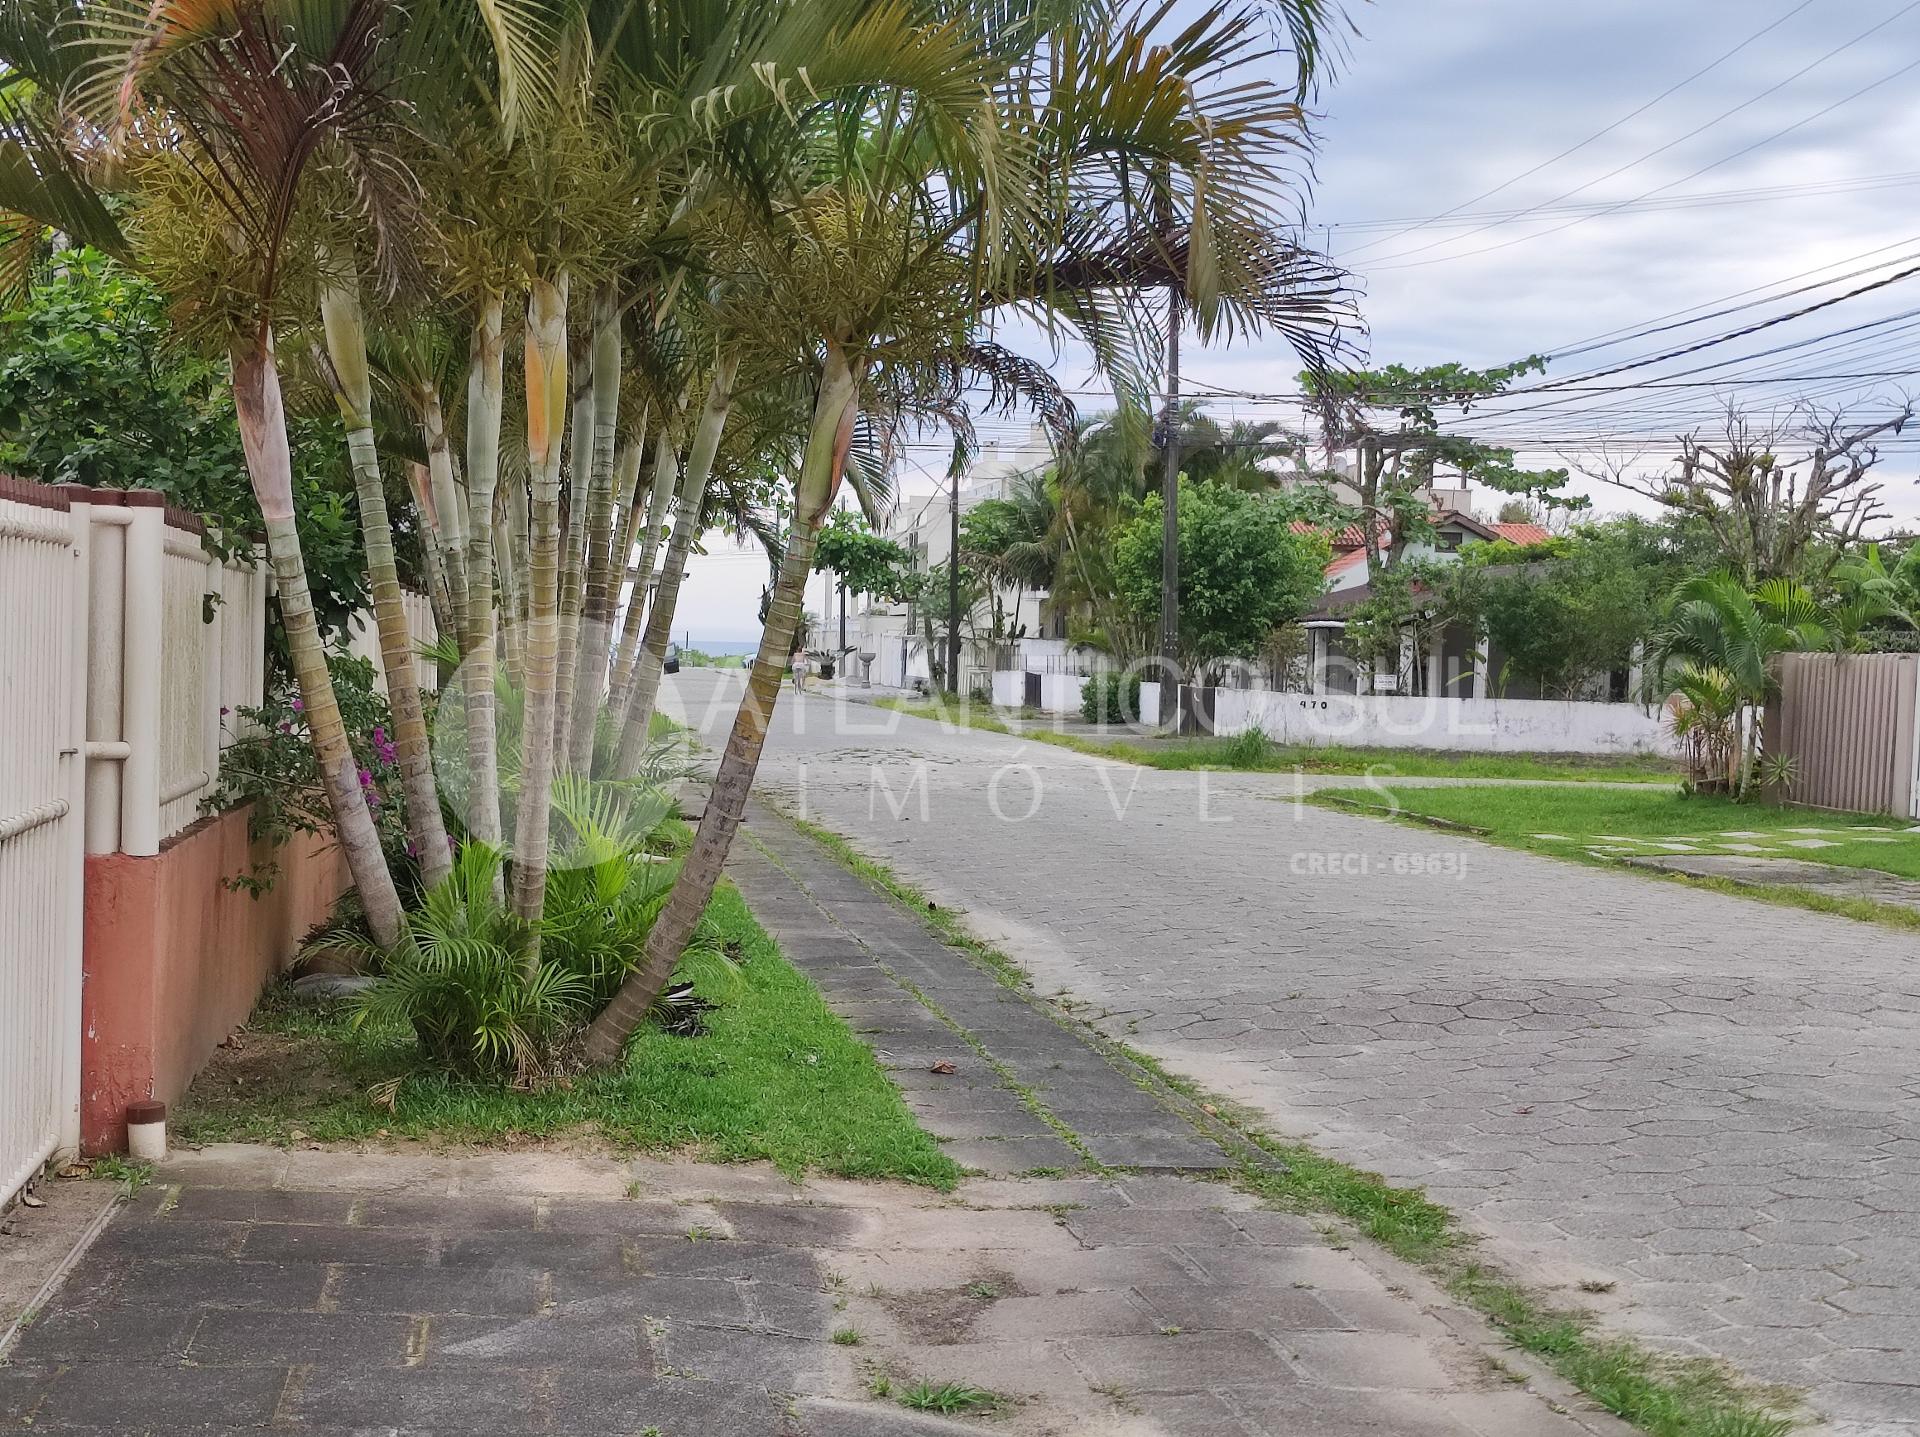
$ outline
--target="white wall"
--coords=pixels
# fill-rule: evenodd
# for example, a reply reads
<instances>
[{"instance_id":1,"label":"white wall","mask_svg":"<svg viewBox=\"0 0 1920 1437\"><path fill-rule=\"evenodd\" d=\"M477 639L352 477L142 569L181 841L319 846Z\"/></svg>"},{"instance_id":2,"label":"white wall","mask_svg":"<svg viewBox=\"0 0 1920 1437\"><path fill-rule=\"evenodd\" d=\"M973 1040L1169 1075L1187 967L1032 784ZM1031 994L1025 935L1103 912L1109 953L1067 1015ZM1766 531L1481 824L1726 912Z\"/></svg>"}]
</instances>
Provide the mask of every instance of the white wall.
<instances>
[{"instance_id":1,"label":"white wall","mask_svg":"<svg viewBox=\"0 0 1920 1437\"><path fill-rule=\"evenodd\" d=\"M1041 682L1041 711L1076 718L1081 715L1084 689L1088 679L1080 675L1059 673L1044 673L1039 675ZM996 671L993 676L993 703L999 707L1018 708L1025 706L1025 671ZM1159 683L1146 680L1141 687L1141 708L1150 725L1158 711Z\"/></svg>"},{"instance_id":2,"label":"white wall","mask_svg":"<svg viewBox=\"0 0 1920 1437\"><path fill-rule=\"evenodd\" d=\"M1307 694L1221 689L1215 692L1215 732L1226 737L1258 725L1274 741L1285 744L1328 744L1488 753L1656 754L1676 758L1682 753L1662 710L1632 704L1550 700L1429 698L1379 695Z\"/></svg>"}]
</instances>

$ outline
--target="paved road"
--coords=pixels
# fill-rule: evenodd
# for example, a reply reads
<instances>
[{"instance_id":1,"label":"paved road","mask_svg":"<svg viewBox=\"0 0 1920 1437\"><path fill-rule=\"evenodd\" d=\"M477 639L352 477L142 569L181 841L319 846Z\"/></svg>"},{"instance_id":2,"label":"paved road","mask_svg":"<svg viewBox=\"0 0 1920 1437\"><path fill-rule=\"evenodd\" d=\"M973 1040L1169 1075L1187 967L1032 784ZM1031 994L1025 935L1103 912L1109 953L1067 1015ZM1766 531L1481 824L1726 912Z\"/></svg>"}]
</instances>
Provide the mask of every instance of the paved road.
<instances>
[{"instance_id":1,"label":"paved road","mask_svg":"<svg viewBox=\"0 0 1920 1437\"><path fill-rule=\"evenodd\" d=\"M1428 1190L1461 1213L1538 1282L1616 1284L1593 1298L1617 1322L1674 1349L1729 1358L1754 1377L1802 1386L1844 1437L1920 1435L1920 943L1874 927L1550 860L1289 802L1287 777L1158 773L817 697L786 697L760 785L956 907L1021 960L1040 982L1104 1009L1107 1025L1178 1069L1258 1106L1279 1130ZM672 701L715 742L724 736L739 680L683 672Z\"/></svg>"}]
</instances>

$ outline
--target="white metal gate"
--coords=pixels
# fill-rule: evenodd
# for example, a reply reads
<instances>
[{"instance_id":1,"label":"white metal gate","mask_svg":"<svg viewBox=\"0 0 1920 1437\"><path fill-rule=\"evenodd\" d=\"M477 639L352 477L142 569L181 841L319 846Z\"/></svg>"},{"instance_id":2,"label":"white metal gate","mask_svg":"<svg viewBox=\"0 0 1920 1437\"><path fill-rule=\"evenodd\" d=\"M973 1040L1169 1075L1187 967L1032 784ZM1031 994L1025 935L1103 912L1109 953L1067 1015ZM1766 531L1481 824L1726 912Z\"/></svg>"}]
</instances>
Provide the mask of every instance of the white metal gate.
<instances>
[{"instance_id":1,"label":"white metal gate","mask_svg":"<svg viewBox=\"0 0 1920 1437\"><path fill-rule=\"evenodd\" d=\"M84 849L83 822L86 604L85 525L76 523L61 492L0 477L0 1204L7 1203L53 1153L77 1148L79 1128Z\"/></svg>"}]
</instances>

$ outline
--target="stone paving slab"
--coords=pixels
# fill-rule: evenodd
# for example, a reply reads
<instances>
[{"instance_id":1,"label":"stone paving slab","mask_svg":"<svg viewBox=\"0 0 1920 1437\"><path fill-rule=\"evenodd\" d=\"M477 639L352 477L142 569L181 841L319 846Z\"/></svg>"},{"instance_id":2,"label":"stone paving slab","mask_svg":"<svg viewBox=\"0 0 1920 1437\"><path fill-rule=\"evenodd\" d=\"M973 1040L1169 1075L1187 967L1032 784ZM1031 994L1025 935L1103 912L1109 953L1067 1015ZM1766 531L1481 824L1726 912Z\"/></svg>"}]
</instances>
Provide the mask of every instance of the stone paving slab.
<instances>
[{"instance_id":1,"label":"stone paving slab","mask_svg":"<svg viewBox=\"0 0 1920 1437\"><path fill-rule=\"evenodd\" d=\"M1733 855L1687 855L1626 857L1630 865L1683 874L1726 878L1737 883L1755 885L1788 884L1847 897L1857 897L1920 912L1920 881L1900 878L1878 870L1814 862L1802 859Z\"/></svg>"},{"instance_id":2,"label":"stone paving slab","mask_svg":"<svg viewBox=\"0 0 1920 1437\"><path fill-rule=\"evenodd\" d=\"M1432 1192L1535 1283L1677 1353L1729 1359L1754 1378L1806 1391L1837 1437L1916 1437L1920 1419L1920 942L1883 928L1302 805L1296 792L1355 779L1143 770L1013 738L867 710L848 718L813 699L777 711L758 790L837 832L935 898L1020 961L1046 993L1071 993L1115 1036L1263 1113L1274 1130ZM668 705L710 734L731 719L739 690L712 676L681 674Z\"/></svg>"},{"instance_id":3,"label":"stone paving slab","mask_svg":"<svg viewBox=\"0 0 1920 1437\"><path fill-rule=\"evenodd\" d=\"M794 963L816 980L828 1002L854 1022L890 1071L917 1117L965 1166L995 1174L1078 1168L1088 1157L1105 1166L1149 1171L1208 1172L1230 1165L1225 1155L1080 1037L929 930L925 923L839 863L829 849L757 804L744 842L736 843L728 870L762 923ZM1077 1147L1064 1141L1048 1118L1072 1131ZM955 1064L951 1076L930 1071L939 1060ZM880 1006L890 992L914 1001Z\"/></svg>"},{"instance_id":4,"label":"stone paving slab","mask_svg":"<svg viewBox=\"0 0 1920 1437\"><path fill-rule=\"evenodd\" d=\"M69 1434L287 1433L332 1437L535 1437L962 1437L1273 1437L1408 1434L1423 1437L1622 1437L1603 1414L1559 1411L1559 1387L1514 1389L1473 1342L1348 1253L1325 1248L1304 1218L1256 1210L1249 1198L1218 1185L1155 1177L972 1181L950 1195L890 1184L791 1183L769 1170L530 1152L441 1158L409 1151L278 1151L231 1146L177 1155L119 1214L0 1363L0 1431ZM897 1392L948 1380L992 1391L1003 1403L991 1418L949 1421L874 1395L881 1377ZM1323 1285L1259 1278L1257 1260L1276 1247L1313 1253L1334 1277ZM688 1241L691 1217L717 1235Z\"/></svg>"}]
</instances>

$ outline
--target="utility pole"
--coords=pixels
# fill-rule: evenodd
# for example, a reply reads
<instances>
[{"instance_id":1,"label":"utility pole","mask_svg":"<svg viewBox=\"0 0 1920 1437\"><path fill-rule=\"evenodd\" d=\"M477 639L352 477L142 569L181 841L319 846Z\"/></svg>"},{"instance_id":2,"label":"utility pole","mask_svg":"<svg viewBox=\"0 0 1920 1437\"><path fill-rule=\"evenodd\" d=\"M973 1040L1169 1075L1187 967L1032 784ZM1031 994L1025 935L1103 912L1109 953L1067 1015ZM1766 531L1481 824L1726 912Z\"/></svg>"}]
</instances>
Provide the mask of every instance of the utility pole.
<instances>
[{"instance_id":1,"label":"utility pole","mask_svg":"<svg viewBox=\"0 0 1920 1437\"><path fill-rule=\"evenodd\" d=\"M839 610L839 650L837 658L837 667L845 665L848 653L847 632L847 606L848 596L844 577L836 575L838 582Z\"/></svg>"},{"instance_id":2,"label":"utility pole","mask_svg":"<svg viewBox=\"0 0 1920 1437\"><path fill-rule=\"evenodd\" d=\"M1163 552L1159 640L1160 680L1158 721L1163 728L1172 728L1178 721L1179 687L1176 670L1179 636L1178 480L1180 464L1178 429L1180 335L1182 307L1177 279L1169 288L1168 341L1168 379L1164 436L1164 463L1162 479L1163 519Z\"/></svg>"},{"instance_id":3,"label":"utility pole","mask_svg":"<svg viewBox=\"0 0 1920 1437\"><path fill-rule=\"evenodd\" d=\"M956 436L949 470L949 508L950 546L948 559L947 632L946 686L950 694L958 695L958 674L960 663L960 593L959 568L960 534L959 484L964 449Z\"/></svg>"}]
</instances>

